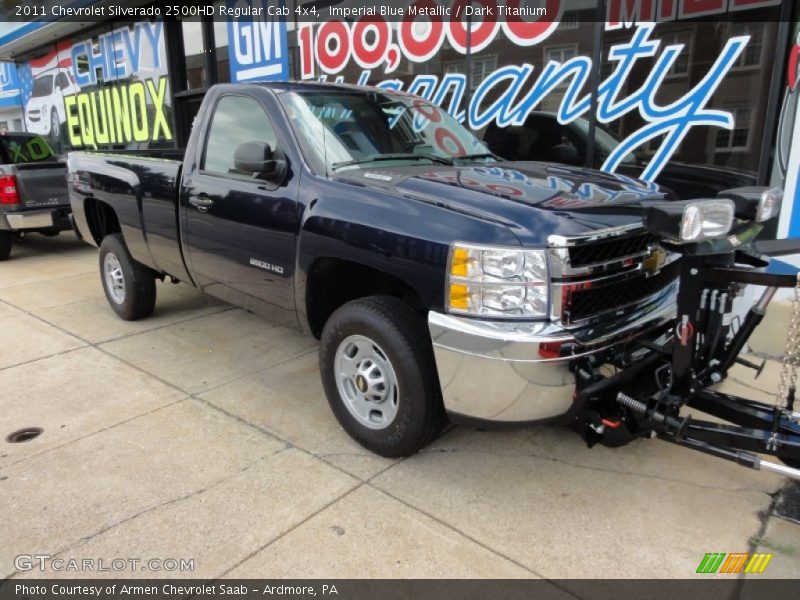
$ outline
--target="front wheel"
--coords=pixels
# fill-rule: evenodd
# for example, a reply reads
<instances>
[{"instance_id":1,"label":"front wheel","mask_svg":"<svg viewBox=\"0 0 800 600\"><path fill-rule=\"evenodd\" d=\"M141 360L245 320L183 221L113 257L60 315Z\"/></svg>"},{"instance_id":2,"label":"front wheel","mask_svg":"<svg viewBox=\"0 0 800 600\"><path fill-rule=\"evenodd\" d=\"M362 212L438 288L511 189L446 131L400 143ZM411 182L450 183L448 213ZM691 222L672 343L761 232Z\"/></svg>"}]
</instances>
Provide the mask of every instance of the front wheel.
<instances>
[{"instance_id":1,"label":"front wheel","mask_svg":"<svg viewBox=\"0 0 800 600\"><path fill-rule=\"evenodd\" d=\"M392 297L375 296L349 302L341 307L330 317L322 332L319 358L323 386L334 415L348 434L367 449L382 456L391 458L411 455L428 443L441 431L446 419L439 391L431 343L423 320L406 304Z\"/></svg>"},{"instance_id":2,"label":"front wheel","mask_svg":"<svg viewBox=\"0 0 800 600\"><path fill-rule=\"evenodd\" d=\"M50 131L49 135L53 141L58 141L60 136L60 129L61 123L56 108L51 109L50 127Z\"/></svg>"},{"instance_id":3,"label":"front wheel","mask_svg":"<svg viewBox=\"0 0 800 600\"><path fill-rule=\"evenodd\" d=\"M101 243L99 256L101 277L105 294L113 310L124 320L137 320L149 316L154 310L156 295L155 276L152 271L132 258L120 234L114 234L105 237Z\"/></svg>"}]
</instances>

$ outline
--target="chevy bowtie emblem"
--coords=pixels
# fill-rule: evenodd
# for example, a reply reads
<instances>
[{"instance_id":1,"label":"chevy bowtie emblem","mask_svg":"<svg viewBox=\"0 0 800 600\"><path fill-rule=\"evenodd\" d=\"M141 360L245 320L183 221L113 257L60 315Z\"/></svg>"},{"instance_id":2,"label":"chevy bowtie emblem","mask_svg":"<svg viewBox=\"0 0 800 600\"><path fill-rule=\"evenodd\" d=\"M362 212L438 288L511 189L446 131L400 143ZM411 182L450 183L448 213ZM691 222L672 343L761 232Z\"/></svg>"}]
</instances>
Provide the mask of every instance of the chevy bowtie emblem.
<instances>
[{"instance_id":1,"label":"chevy bowtie emblem","mask_svg":"<svg viewBox=\"0 0 800 600\"><path fill-rule=\"evenodd\" d=\"M666 261L667 253L663 248L653 246L648 249L648 251L643 260L642 267L647 277L653 276L659 273Z\"/></svg>"}]
</instances>

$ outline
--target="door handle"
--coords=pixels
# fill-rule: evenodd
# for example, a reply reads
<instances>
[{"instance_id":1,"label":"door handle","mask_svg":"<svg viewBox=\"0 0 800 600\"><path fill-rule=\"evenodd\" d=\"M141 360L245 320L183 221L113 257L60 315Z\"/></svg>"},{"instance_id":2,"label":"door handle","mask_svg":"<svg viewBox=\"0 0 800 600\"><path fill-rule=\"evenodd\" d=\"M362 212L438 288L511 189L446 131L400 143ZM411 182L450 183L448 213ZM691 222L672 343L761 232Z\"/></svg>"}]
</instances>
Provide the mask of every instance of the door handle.
<instances>
[{"instance_id":1,"label":"door handle","mask_svg":"<svg viewBox=\"0 0 800 600\"><path fill-rule=\"evenodd\" d=\"M196 196L189 197L188 203L195 207L201 212L207 212L209 208L213 206L214 202L206 193L201 193Z\"/></svg>"}]
</instances>

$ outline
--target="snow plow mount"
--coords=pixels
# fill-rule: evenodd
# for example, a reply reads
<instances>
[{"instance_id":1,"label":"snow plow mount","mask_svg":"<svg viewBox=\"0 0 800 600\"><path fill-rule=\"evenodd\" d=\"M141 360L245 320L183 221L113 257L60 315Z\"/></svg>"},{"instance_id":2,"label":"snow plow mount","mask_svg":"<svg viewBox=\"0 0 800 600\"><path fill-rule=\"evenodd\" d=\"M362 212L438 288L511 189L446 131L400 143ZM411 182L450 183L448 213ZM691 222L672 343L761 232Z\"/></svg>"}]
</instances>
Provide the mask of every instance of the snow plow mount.
<instances>
[{"instance_id":1,"label":"snow plow mount","mask_svg":"<svg viewBox=\"0 0 800 600\"><path fill-rule=\"evenodd\" d=\"M568 418L590 447L596 443L617 447L640 437L654 437L755 469L768 470L800 481L800 411L795 409L795 371L798 365L800 321L800 269L764 254L742 250L735 235L722 240L689 246L668 246L669 250L681 253L676 318L647 333L603 360L575 363L576 404ZM766 362L757 363L739 356L751 334L757 328L778 288L795 288L795 297L781 387L773 405L713 390L714 386L724 380L732 366L738 363L761 374ZM734 298L747 284L766 287L740 324L732 315ZM726 423L706 421L680 413L685 406L722 420ZM774 456L784 464L763 460L760 455ZM800 253L800 240L789 249ZM787 372L793 375L787 384ZM781 253L788 253L785 244Z\"/></svg>"}]
</instances>

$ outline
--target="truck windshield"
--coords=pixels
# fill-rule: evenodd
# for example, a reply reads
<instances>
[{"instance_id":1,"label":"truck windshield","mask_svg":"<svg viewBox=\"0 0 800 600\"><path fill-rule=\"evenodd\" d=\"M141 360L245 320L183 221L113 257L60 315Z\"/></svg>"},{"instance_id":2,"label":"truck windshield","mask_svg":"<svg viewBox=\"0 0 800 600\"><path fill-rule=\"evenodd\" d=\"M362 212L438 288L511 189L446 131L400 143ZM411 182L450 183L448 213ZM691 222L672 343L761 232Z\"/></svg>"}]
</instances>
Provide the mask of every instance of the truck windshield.
<instances>
[{"instance_id":1,"label":"truck windshield","mask_svg":"<svg viewBox=\"0 0 800 600\"><path fill-rule=\"evenodd\" d=\"M487 147L441 108L417 97L384 91L338 91L289 92L278 95L310 162L325 173L351 168L375 167L380 161L380 167L407 165L411 162L421 164L462 160L493 160L492 155Z\"/></svg>"},{"instance_id":2,"label":"truck windshield","mask_svg":"<svg viewBox=\"0 0 800 600\"><path fill-rule=\"evenodd\" d=\"M31 97L42 97L49 96L52 92L53 75L49 74L37 78L34 82L31 93Z\"/></svg>"}]
</instances>

